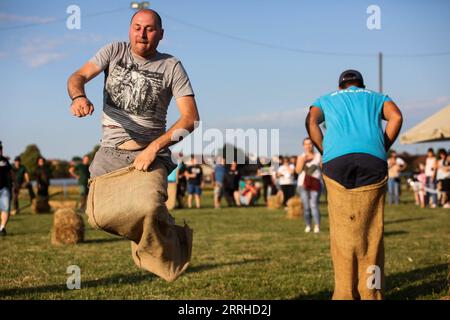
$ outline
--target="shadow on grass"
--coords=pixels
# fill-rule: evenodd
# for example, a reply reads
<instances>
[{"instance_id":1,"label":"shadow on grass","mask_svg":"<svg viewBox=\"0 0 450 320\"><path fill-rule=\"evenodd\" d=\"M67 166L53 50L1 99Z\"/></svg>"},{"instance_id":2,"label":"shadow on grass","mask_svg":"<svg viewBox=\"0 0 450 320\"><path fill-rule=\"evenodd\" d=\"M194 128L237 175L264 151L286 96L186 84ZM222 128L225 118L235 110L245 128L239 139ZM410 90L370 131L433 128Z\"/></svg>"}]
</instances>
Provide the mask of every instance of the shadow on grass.
<instances>
[{"instance_id":1,"label":"shadow on grass","mask_svg":"<svg viewBox=\"0 0 450 320\"><path fill-rule=\"evenodd\" d=\"M415 221L425 220L427 219L423 217L419 217L417 218L400 219L389 221L387 221L383 224L387 225L390 224L402 223L406 222Z\"/></svg>"},{"instance_id":2,"label":"shadow on grass","mask_svg":"<svg viewBox=\"0 0 450 320\"><path fill-rule=\"evenodd\" d=\"M152 281L157 277L150 273L137 272L132 274L119 274L106 278L95 280L81 281L81 289L85 289L103 286L119 285L128 284L135 284L144 281ZM13 288L0 290L0 296L4 298L4 297L8 297L26 295L33 295L47 293L62 293L72 291L68 289L65 283L63 284L56 284L43 286L23 288ZM37 296L32 298L38 298Z\"/></svg>"},{"instance_id":3,"label":"shadow on grass","mask_svg":"<svg viewBox=\"0 0 450 320\"><path fill-rule=\"evenodd\" d=\"M410 233L405 231L399 230L395 231L384 232L384 236L387 237L389 236L402 235Z\"/></svg>"},{"instance_id":4,"label":"shadow on grass","mask_svg":"<svg viewBox=\"0 0 450 320\"><path fill-rule=\"evenodd\" d=\"M19 236L38 235L42 235L46 234L46 235L50 234L50 231L45 229L38 231L31 231L23 232L21 231L17 232L12 228L11 232L8 228L6 228L7 232L7 236L6 238L10 237Z\"/></svg>"},{"instance_id":5,"label":"shadow on grass","mask_svg":"<svg viewBox=\"0 0 450 320\"><path fill-rule=\"evenodd\" d=\"M386 282L387 286L386 291L386 300L412 300L435 293L439 293L445 290L448 286L446 277L448 270L448 264L440 264L428 267L395 274L386 277ZM305 295L300 295L294 298L296 300L328 300L332 298L333 291L322 291Z\"/></svg>"},{"instance_id":6,"label":"shadow on grass","mask_svg":"<svg viewBox=\"0 0 450 320\"><path fill-rule=\"evenodd\" d=\"M95 280L81 281L81 289L86 289L104 286L108 287L114 285L116 286L130 284L137 284L145 281L149 282L159 278L155 274L143 271L130 274L117 274L110 277ZM70 291L65 284L57 284L43 286L23 288L18 288L0 289L0 297L4 298L25 295L34 295L46 293L62 293ZM251 259L247 260L233 262L212 264L204 264L188 268L186 273L194 273L225 266L242 265L242 264L265 261L269 259ZM115 240L114 238L112 239L104 239L107 240Z\"/></svg>"},{"instance_id":7,"label":"shadow on grass","mask_svg":"<svg viewBox=\"0 0 450 320\"><path fill-rule=\"evenodd\" d=\"M422 296L430 295L434 293L440 293L448 287L447 280L448 264L440 264L438 265L430 266L425 268L417 269L392 275L386 277L387 290L386 291L386 298L390 300L397 300L416 299Z\"/></svg>"},{"instance_id":8,"label":"shadow on grass","mask_svg":"<svg viewBox=\"0 0 450 320\"><path fill-rule=\"evenodd\" d=\"M116 238L108 238L96 239L92 239L86 240L79 244L94 244L105 243L123 241L130 241L125 238L122 238L118 237Z\"/></svg>"},{"instance_id":9,"label":"shadow on grass","mask_svg":"<svg viewBox=\"0 0 450 320\"><path fill-rule=\"evenodd\" d=\"M330 300L332 297L333 293L332 291L324 290L319 292L304 295L300 295L294 298L293 300Z\"/></svg>"}]
</instances>

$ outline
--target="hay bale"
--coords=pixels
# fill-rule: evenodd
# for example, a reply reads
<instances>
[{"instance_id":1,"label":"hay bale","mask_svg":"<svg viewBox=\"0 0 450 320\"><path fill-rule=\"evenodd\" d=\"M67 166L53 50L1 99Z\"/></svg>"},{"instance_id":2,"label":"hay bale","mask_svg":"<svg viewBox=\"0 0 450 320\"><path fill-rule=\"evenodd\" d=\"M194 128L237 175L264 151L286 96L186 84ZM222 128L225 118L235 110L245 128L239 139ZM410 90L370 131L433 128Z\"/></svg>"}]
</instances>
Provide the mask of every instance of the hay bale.
<instances>
[{"instance_id":1,"label":"hay bale","mask_svg":"<svg viewBox=\"0 0 450 320\"><path fill-rule=\"evenodd\" d=\"M287 201L287 218L290 219L297 219L303 216L303 205L299 196L294 196Z\"/></svg>"},{"instance_id":2,"label":"hay bale","mask_svg":"<svg viewBox=\"0 0 450 320\"><path fill-rule=\"evenodd\" d=\"M72 209L66 208L61 208L54 213L54 219L53 223L52 232L51 242L53 245L68 244L75 244L84 241L84 223L82 217L78 214Z\"/></svg>"},{"instance_id":3,"label":"hay bale","mask_svg":"<svg viewBox=\"0 0 450 320\"><path fill-rule=\"evenodd\" d=\"M267 197L267 208L270 209L279 209L282 207L283 201L283 194L282 192L278 192L276 195L270 196Z\"/></svg>"},{"instance_id":4,"label":"hay bale","mask_svg":"<svg viewBox=\"0 0 450 320\"><path fill-rule=\"evenodd\" d=\"M35 214L42 213L46 213L50 212L49 198L48 197L38 196L34 199L33 200L31 206L32 208L32 212Z\"/></svg>"},{"instance_id":5,"label":"hay bale","mask_svg":"<svg viewBox=\"0 0 450 320\"><path fill-rule=\"evenodd\" d=\"M50 207L57 210L58 209L65 208L76 209L77 207L77 201L75 200L50 200L49 203Z\"/></svg>"}]
</instances>

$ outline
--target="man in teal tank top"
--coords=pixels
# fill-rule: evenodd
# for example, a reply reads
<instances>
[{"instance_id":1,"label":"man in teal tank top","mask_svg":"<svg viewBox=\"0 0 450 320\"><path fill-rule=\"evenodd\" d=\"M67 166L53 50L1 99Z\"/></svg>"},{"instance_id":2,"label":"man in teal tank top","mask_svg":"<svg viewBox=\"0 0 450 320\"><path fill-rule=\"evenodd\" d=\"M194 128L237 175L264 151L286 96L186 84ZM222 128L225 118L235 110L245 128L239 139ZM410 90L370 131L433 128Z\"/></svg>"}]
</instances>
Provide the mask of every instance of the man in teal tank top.
<instances>
[{"instance_id":1,"label":"man in teal tank top","mask_svg":"<svg viewBox=\"0 0 450 320\"><path fill-rule=\"evenodd\" d=\"M339 90L320 97L311 106L306 119L306 127L310 137L317 148L323 155L323 170L325 182L329 192L328 205L330 221L331 247L335 277L334 299L382 299L384 286L383 212L387 170L386 153L397 137L402 125L402 115L398 107L387 95L366 89L362 75L357 70L346 70L339 76ZM370 276L378 276L381 280L372 286L367 279ZM326 130L324 135L320 126L324 122ZM378 270L379 274L371 274L368 270ZM383 127L383 120L387 121L385 131Z\"/></svg>"}]
</instances>

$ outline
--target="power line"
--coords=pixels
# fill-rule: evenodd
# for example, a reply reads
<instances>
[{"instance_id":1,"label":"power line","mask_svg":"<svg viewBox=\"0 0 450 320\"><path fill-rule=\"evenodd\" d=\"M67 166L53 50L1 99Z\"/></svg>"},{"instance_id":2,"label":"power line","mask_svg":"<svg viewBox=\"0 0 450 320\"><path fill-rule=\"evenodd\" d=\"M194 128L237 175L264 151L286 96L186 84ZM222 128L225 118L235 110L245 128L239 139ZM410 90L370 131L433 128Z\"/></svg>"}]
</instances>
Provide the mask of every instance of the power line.
<instances>
[{"instance_id":1,"label":"power line","mask_svg":"<svg viewBox=\"0 0 450 320\"><path fill-rule=\"evenodd\" d=\"M262 42L237 36L194 24L167 14L159 10L157 11L166 18L175 22L203 32L211 34L224 38L256 46L302 54L333 56L354 57L374 57L378 56L378 53L364 53L342 52L312 50L308 50ZM383 56L387 58L410 58L433 57L450 55L450 51L446 51L442 52L403 54L395 54L383 53ZM4 31L21 29L51 24L54 23L66 21L67 17L54 19L47 22L35 23L0 28L0 32ZM90 18L114 13L129 10L128 6L127 8L121 8L83 15L84 18Z\"/></svg>"},{"instance_id":2,"label":"power line","mask_svg":"<svg viewBox=\"0 0 450 320\"><path fill-rule=\"evenodd\" d=\"M389 58L413 58L428 57L432 57L441 56L450 55L450 51L445 51L447 52L443 52L425 53L407 54L387 54L386 56Z\"/></svg>"},{"instance_id":3,"label":"power line","mask_svg":"<svg viewBox=\"0 0 450 320\"><path fill-rule=\"evenodd\" d=\"M218 36L245 43L258 46L274 49L288 51L297 53L308 54L326 55L343 56L371 57L375 57L377 54L363 53L353 53L335 52L331 52L312 50L307 50L296 48L289 47L266 43L248 39L233 35L217 31L197 25L191 23L171 16L159 11L163 15L170 20L177 22L177 23L185 25L198 30Z\"/></svg>"},{"instance_id":4,"label":"power line","mask_svg":"<svg viewBox=\"0 0 450 320\"><path fill-rule=\"evenodd\" d=\"M297 48L289 47L266 43L244 38L237 36L214 30L191 23L174 17L160 11L158 11L162 14L168 19L187 26L207 33L252 45L254 45L272 49L295 52L293 53L322 55L335 56L362 57L374 57L378 56L378 53L360 53L338 52L329 51L307 50ZM391 58L409 58L428 57L450 55L450 50L445 52L424 53L410 54L383 54L383 56Z\"/></svg>"}]
</instances>

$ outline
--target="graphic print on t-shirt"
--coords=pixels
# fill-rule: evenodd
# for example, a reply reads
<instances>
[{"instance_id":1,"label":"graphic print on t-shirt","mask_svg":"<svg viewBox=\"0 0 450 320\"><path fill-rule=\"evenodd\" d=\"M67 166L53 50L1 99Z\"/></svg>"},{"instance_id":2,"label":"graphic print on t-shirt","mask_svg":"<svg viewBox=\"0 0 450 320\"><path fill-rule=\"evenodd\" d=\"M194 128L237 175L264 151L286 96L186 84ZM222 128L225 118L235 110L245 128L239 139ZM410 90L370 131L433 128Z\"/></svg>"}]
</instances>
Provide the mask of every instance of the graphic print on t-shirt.
<instances>
[{"instance_id":1,"label":"graphic print on t-shirt","mask_svg":"<svg viewBox=\"0 0 450 320\"><path fill-rule=\"evenodd\" d=\"M162 88L163 80L163 74L140 69L138 65L131 62L126 62L122 63L119 61L108 76L106 83L107 99L107 104L114 106L134 115L143 115L149 111L155 111L158 104L158 100L159 94Z\"/></svg>"}]
</instances>

